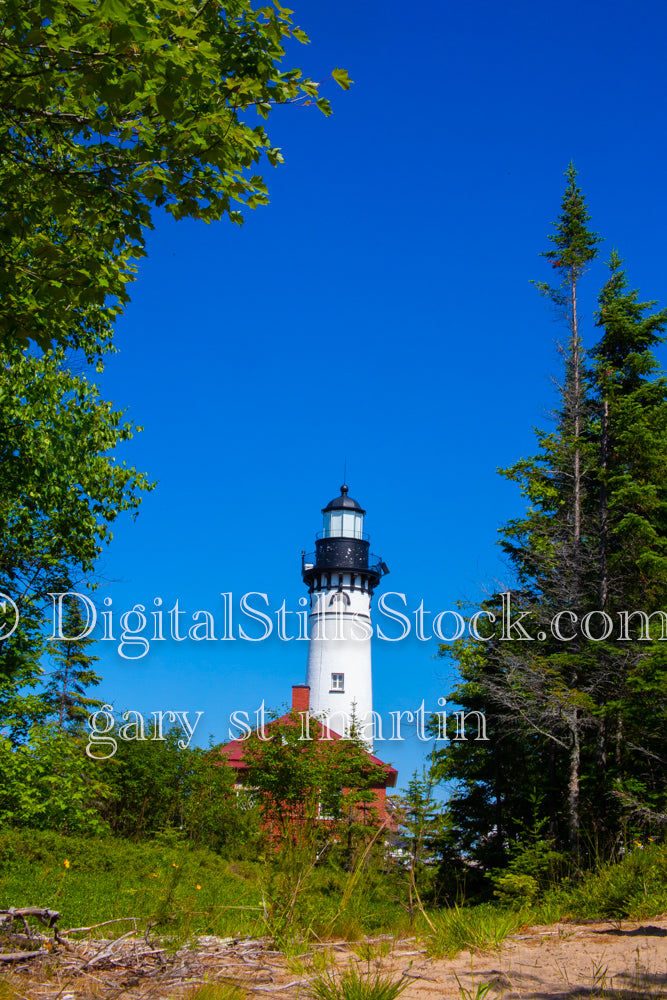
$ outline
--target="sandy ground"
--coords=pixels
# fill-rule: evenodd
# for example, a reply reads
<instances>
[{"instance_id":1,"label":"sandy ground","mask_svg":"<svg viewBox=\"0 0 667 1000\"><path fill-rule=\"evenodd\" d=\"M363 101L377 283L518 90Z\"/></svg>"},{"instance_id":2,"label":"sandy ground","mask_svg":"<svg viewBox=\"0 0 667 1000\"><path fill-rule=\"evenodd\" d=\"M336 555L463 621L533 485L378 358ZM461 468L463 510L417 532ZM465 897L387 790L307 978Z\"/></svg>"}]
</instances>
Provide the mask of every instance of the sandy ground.
<instances>
[{"instance_id":1,"label":"sandy ground","mask_svg":"<svg viewBox=\"0 0 667 1000\"><path fill-rule=\"evenodd\" d=\"M499 949L491 952L462 952L453 960L429 958L420 941L373 938L362 944L331 942L290 958L272 949L268 941L202 938L195 944L173 951L130 934L124 940L80 942L69 948L47 949L40 957L0 968L0 1000L18 997L28 1000L160 1000L192 998L205 983L240 982L251 999L266 1000L273 994L277 1000L305 1000L310 980L329 962L340 972L355 962L361 972L380 970L397 978L403 976L409 982L402 996L407 1000L483 1000L478 989L488 983L487 1000L503 996L504 1000L572 1000L593 997L626 1000L667 997L667 917L639 923L566 923L545 927L529 927L507 938ZM216 1000L212 990L205 1000Z\"/></svg>"},{"instance_id":2,"label":"sandy ground","mask_svg":"<svg viewBox=\"0 0 667 1000\"><path fill-rule=\"evenodd\" d=\"M415 957L411 968L400 970L409 976L419 976L404 994L406 1000L433 1000L444 997L462 997L461 986L475 994L478 984L494 983L488 997L502 996L507 1000L550 998L554 1000L572 1000L579 997L601 996L622 998L667 997L667 918L641 924L626 922L621 923L559 924L548 927L532 927L507 938L497 952L477 954L461 953L453 960L425 960ZM401 952L398 948L392 959L392 966L399 968L396 959Z\"/></svg>"}]
</instances>

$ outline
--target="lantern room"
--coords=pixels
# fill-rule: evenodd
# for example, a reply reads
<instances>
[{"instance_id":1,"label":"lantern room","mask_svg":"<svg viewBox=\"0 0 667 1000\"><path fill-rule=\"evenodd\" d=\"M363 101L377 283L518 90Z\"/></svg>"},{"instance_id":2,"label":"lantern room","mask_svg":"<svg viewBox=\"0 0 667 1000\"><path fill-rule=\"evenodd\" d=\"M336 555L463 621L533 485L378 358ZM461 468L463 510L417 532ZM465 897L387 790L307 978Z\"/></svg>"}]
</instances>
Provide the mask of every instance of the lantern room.
<instances>
[{"instance_id":1,"label":"lantern room","mask_svg":"<svg viewBox=\"0 0 667 1000\"><path fill-rule=\"evenodd\" d=\"M335 498L322 510L323 516L323 525L322 538L340 538L363 539L363 519L366 512L355 500L348 496L348 487L344 484L341 488L340 495Z\"/></svg>"}]
</instances>

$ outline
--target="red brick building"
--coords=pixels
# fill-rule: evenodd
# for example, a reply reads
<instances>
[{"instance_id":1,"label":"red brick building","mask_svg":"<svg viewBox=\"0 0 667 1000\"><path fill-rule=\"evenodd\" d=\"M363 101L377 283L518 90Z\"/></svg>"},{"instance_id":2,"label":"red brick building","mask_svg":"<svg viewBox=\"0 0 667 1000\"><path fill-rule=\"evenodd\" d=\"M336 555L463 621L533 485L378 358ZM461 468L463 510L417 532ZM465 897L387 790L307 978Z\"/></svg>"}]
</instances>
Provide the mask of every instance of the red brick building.
<instances>
[{"instance_id":1,"label":"red brick building","mask_svg":"<svg viewBox=\"0 0 667 1000\"><path fill-rule=\"evenodd\" d=\"M395 788L398 772L393 767L367 751L363 751L369 760L382 775L381 780L370 787L374 797L372 802L362 804L359 808L378 819L383 826L393 828L395 824L392 815L387 809L386 796L388 788ZM298 725L295 716L300 716L304 728L310 708L310 688L306 685L293 685L292 690L292 699L291 712L267 724L265 732L270 733L271 726L288 725ZM239 783L243 784L246 766L244 762L245 740L238 738L220 748L220 753L225 759L225 763L237 772ZM322 726L317 740L341 740L345 737L326 726Z\"/></svg>"}]
</instances>

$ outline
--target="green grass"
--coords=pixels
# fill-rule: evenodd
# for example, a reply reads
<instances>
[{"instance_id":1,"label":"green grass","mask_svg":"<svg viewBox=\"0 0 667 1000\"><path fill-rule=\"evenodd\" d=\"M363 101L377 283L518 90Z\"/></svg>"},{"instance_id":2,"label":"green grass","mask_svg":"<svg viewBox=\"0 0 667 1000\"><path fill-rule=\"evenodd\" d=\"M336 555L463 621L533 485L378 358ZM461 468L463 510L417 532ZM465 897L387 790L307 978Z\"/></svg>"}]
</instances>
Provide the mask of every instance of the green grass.
<instances>
[{"instance_id":1,"label":"green grass","mask_svg":"<svg viewBox=\"0 0 667 1000\"><path fill-rule=\"evenodd\" d=\"M428 951L435 957L454 958L461 950L482 951L497 948L508 935L512 933L525 921L521 913L517 911L507 910L493 904L483 904L473 907L457 906L431 915L432 932L427 939Z\"/></svg>"},{"instance_id":2,"label":"green grass","mask_svg":"<svg viewBox=\"0 0 667 1000\"><path fill-rule=\"evenodd\" d=\"M226 861L210 850L174 843L174 837L136 843L116 838L90 838L63 836L48 831L0 830L0 909L32 905L46 906L61 912L60 928L88 926L121 917L136 916L140 930L153 923L157 932L186 940L190 935L262 936L275 930L266 924L262 893L266 891L266 865L260 861ZM338 911L345 886L345 873L323 867L317 871L297 907L296 924L284 929L285 938L305 938L326 932L352 940L379 933L398 933L408 927L404 911L380 878L365 886L349 900L343 913ZM128 930L128 924L112 924L99 931L105 936L118 936Z\"/></svg>"},{"instance_id":3,"label":"green grass","mask_svg":"<svg viewBox=\"0 0 667 1000\"><path fill-rule=\"evenodd\" d=\"M463 950L479 951L495 948L522 924L552 923L560 919L645 919L667 912L667 846L654 844L637 847L620 863L604 865L580 879L546 890L539 899L510 909L496 902L431 911L411 929L406 911L397 898L396 885L380 873L371 873L350 893L347 873L325 865L315 869L290 921L278 929L265 919L264 901L270 881L265 861L227 861L208 849L179 844L174 835L136 843L120 839L69 837L46 831L0 830L0 909L33 905L59 910L61 929L94 925L118 918L136 917L140 932L151 924L156 934L178 941L205 934L224 937L273 935L279 947L317 937L340 937L350 941L363 941L364 936L421 934L433 955L450 957ZM126 921L101 928L99 935L120 936L130 928Z\"/></svg>"},{"instance_id":4,"label":"green grass","mask_svg":"<svg viewBox=\"0 0 667 1000\"><path fill-rule=\"evenodd\" d=\"M188 1000L245 1000L247 993L240 985L232 982L211 982L202 985L193 989L188 996Z\"/></svg>"},{"instance_id":5,"label":"green grass","mask_svg":"<svg viewBox=\"0 0 667 1000\"><path fill-rule=\"evenodd\" d=\"M410 982L406 979L396 979L390 976L381 974L377 969L364 975L355 965L351 965L344 973L337 977L333 971L312 980L306 990L306 995L313 1000L395 1000Z\"/></svg>"},{"instance_id":6,"label":"green grass","mask_svg":"<svg viewBox=\"0 0 667 1000\"><path fill-rule=\"evenodd\" d=\"M263 933L262 906L251 865L227 862L208 850L156 843L135 844L117 839L66 837L48 832L23 830L0 832L0 907L38 905L56 909L61 913L60 928L87 926L120 917L137 916L141 927L153 922L162 932L171 930L178 935L211 934L220 936ZM104 935L119 935L127 931L127 925L117 924L103 929Z\"/></svg>"},{"instance_id":7,"label":"green grass","mask_svg":"<svg viewBox=\"0 0 667 1000\"><path fill-rule=\"evenodd\" d=\"M667 846L648 843L634 848L621 862L605 864L586 874L578 881L566 881L548 890L536 901L527 901L524 906L511 908L495 903L456 907L429 914L433 927L426 938L430 953L438 957L453 957L462 950L481 951L498 947L505 938L523 924L550 924L563 919L628 919L641 920L667 913Z\"/></svg>"}]
</instances>

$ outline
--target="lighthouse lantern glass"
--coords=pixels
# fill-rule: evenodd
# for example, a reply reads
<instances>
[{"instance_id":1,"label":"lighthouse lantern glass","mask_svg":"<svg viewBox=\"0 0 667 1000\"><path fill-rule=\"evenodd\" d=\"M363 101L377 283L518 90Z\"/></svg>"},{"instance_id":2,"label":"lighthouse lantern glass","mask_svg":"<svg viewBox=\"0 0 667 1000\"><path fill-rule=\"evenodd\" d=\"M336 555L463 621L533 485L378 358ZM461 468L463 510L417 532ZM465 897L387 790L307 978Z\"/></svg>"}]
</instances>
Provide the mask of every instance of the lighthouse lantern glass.
<instances>
[{"instance_id":1,"label":"lighthouse lantern glass","mask_svg":"<svg viewBox=\"0 0 667 1000\"><path fill-rule=\"evenodd\" d=\"M338 509L326 512L324 515L324 537L363 538L363 514L354 511Z\"/></svg>"}]
</instances>

